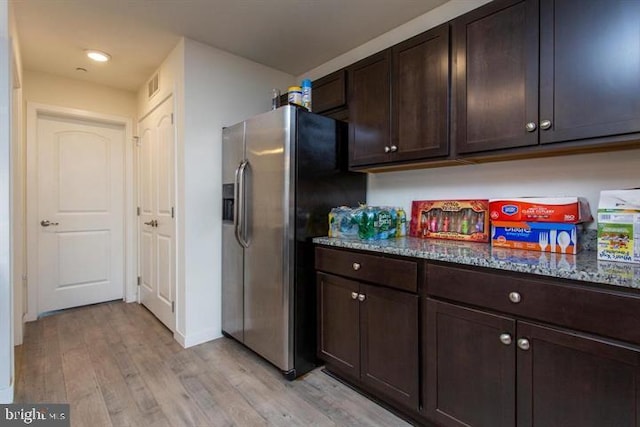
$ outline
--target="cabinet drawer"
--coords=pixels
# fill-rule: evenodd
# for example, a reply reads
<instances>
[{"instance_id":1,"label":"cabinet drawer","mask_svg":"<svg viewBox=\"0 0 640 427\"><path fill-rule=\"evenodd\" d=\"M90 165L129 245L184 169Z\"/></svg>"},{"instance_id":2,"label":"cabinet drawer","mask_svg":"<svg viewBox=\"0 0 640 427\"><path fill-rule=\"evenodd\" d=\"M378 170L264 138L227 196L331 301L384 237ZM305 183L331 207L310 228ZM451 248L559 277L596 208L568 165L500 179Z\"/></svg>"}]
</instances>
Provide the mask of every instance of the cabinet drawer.
<instances>
[{"instance_id":1,"label":"cabinet drawer","mask_svg":"<svg viewBox=\"0 0 640 427\"><path fill-rule=\"evenodd\" d=\"M636 296L560 283L481 271L429 264L427 268L427 293L432 296L486 308L523 317L634 343L640 345L640 298ZM510 296L513 292L519 295L519 302L512 302Z\"/></svg>"},{"instance_id":2,"label":"cabinet drawer","mask_svg":"<svg viewBox=\"0 0 640 427\"><path fill-rule=\"evenodd\" d=\"M374 255L318 247L316 248L315 263L317 270L386 286L412 292L417 292L417 282L418 270L416 261L390 258Z\"/></svg>"}]
</instances>

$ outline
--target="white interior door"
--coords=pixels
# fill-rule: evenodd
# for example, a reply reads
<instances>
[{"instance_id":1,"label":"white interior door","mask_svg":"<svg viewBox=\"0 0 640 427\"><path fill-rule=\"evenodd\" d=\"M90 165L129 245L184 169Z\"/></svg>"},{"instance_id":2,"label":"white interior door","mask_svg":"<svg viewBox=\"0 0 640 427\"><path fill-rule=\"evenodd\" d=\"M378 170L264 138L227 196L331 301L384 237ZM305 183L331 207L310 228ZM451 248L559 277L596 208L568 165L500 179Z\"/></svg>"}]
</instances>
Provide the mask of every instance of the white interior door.
<instances>
[{"instance_id":1,"label":"white interior door","mask_svg":"<svg viewBox=\"0 0 640 427\"><path fill-rule=\"evenodd\" d=\"M170 97L139 123L140 144L139 151L140 191L139 237L140 283L140 301L173 332L175 326L174 304L175 298L175 251L174 184L175 132L173 121L173 101Z\"/></svg>"},{"instance_id":2,"label":"white interior door","mask_svg":"<svg viewBox=\"0 0 640 427\"><path fill-rule=\"evenodd\" d=\"M39 115L37 119L37 206L39 224L30 224L37 227L37 260L38 313L124 298L124 154L125 132L124 126L101 123L88 120Z\"/></svg>"}]
</instances>

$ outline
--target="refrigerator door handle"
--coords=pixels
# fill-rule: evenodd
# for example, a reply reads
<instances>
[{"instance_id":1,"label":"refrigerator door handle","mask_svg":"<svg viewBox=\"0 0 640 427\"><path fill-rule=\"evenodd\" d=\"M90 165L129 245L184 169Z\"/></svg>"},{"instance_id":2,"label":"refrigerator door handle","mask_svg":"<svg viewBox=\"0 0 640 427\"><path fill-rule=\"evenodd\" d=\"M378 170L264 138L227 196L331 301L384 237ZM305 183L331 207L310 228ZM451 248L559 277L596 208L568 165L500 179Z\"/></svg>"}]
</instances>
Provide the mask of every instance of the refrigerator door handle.
<instances>
[{"instance_id":1,"label":"refrigerator door handle","mask_svg":"<svg viewBox=\"0 0 640 427\"><path fill-rule=\"evenodd\" d=\"M243 160L236 171L236 194L237 196L236 201L237 208L235 214L236 214L235 223L235 236L241 246L248 248L249 244L245 239L246 232L245 225L246 214L245 211L245 172L249 161Z\"/></svg>"}]
</instances>

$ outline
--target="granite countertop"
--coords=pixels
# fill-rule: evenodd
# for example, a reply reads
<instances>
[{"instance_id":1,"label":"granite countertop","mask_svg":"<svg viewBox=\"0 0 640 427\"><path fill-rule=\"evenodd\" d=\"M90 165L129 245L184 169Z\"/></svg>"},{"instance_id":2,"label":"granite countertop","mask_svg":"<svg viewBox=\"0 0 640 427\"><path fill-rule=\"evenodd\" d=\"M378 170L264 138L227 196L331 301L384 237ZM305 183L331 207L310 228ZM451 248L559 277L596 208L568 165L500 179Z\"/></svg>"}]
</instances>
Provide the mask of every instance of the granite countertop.
<instances>
[{"instance_id":1,"label":"granite countertop","mask_svg":"<svg viewBox=\"0 0 640 427\"><path fill-rule=\"evenodd\" d=\"M313 243L337 247L433 260L546 276L615 286L625 288L640 288L640 265L634 264L597 260L596 251L584 250L576 255L551 253L493 247L487 243L477 243L406 237L376 241L351 240L325 237L313 238Z\"/></svg>"}]
</instances>

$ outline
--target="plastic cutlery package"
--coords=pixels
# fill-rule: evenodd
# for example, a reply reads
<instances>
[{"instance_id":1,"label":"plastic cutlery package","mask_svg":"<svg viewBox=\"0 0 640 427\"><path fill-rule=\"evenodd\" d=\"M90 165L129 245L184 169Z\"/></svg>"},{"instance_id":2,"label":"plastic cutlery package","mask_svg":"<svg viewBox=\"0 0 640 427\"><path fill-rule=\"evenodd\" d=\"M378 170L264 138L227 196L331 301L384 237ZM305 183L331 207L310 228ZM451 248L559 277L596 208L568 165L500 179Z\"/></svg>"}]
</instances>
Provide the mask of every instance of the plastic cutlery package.
<instances>
[{"instance_id":1,"label":"plastic cutlery package","mask_svg":"<svg viewBox=\"0 0 640 427\"><path fill-rule=\"evenodd\" d=\"M554 223L524 222L505 221L492 221L492 246L499 247L521 249L570 254L575 254L579 251L578 237L582 228L580 224Z\"/></svg>"}]
</instances>

